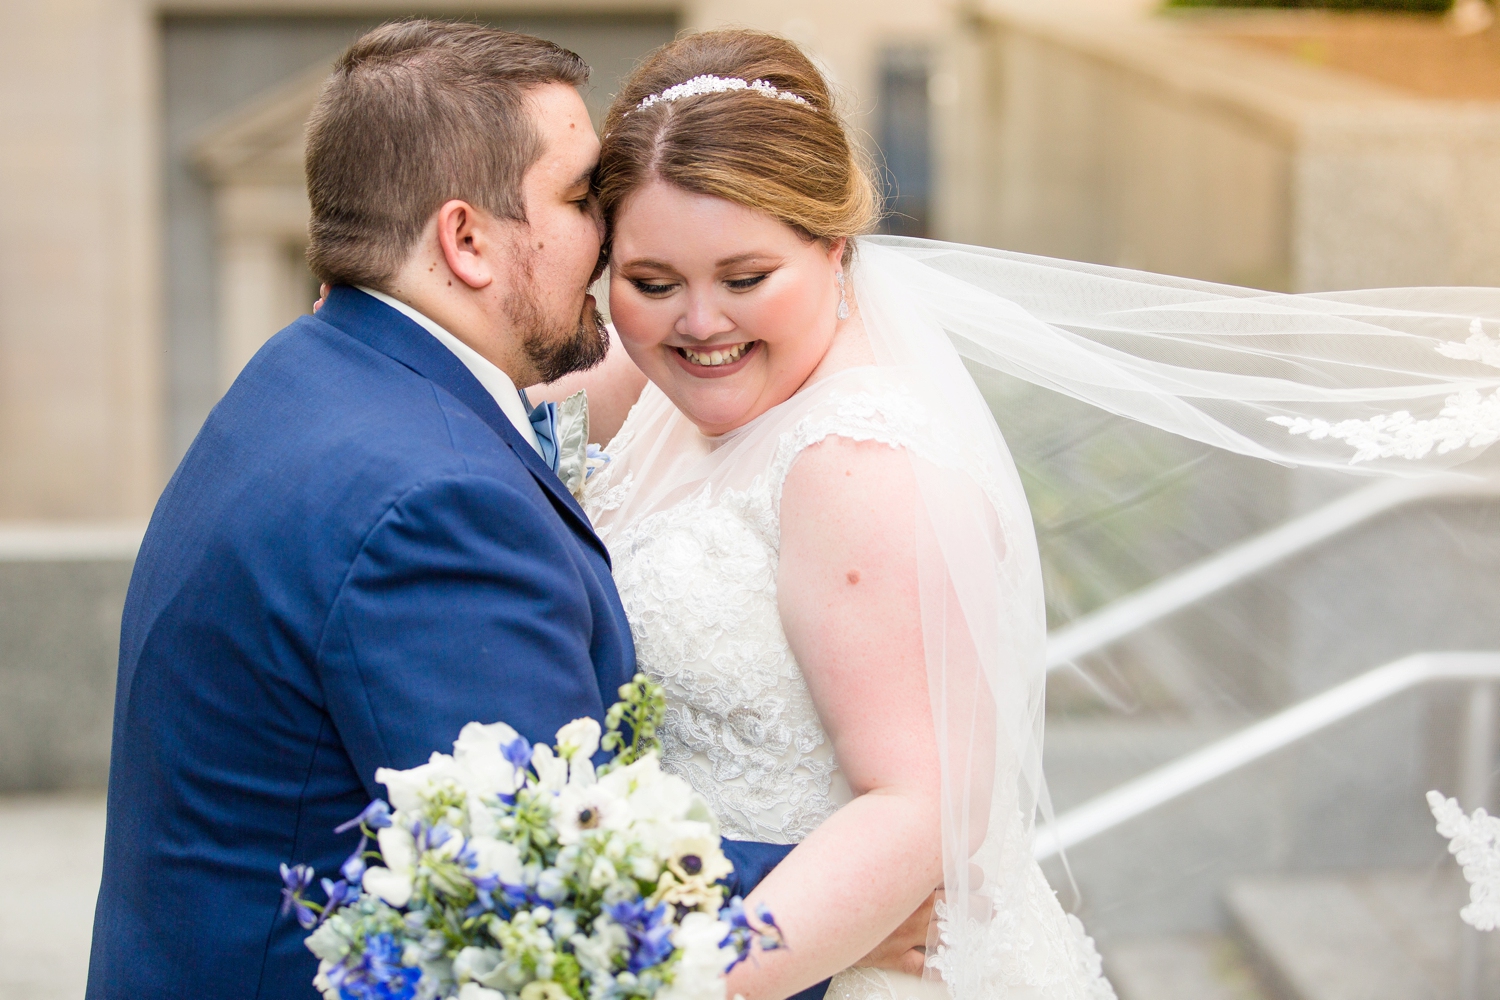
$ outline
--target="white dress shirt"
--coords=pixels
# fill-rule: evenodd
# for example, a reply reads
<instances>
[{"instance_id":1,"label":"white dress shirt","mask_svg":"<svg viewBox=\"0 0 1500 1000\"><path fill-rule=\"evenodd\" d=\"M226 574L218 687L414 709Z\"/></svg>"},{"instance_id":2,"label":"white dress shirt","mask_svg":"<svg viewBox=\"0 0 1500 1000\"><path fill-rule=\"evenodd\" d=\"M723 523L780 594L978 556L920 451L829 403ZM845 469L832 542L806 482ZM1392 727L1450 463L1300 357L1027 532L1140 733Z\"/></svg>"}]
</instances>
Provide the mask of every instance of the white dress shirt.
<instances>
[{"instance_id":1,"label":"white dress shirt","mask_svg":"<svg viewBox=\"0 0 1500 1000\"><path fill-rule=\"evenodd\" d=\"M408 305L382 292L363 286L356 287L403 314L429 332L461 361L494 399L502 412L526 441L541 455L542 451L517 388L507 374L438 324Z\"/></svg>"}]
</instances>

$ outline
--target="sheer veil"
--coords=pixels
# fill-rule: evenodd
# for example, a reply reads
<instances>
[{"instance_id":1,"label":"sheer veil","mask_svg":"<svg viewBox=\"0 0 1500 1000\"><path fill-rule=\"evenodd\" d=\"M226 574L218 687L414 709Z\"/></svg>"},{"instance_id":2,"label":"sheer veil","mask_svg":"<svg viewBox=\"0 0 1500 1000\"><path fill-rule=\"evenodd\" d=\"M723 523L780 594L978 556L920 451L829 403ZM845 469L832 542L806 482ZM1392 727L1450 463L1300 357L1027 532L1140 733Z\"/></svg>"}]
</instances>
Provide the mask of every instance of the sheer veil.
<instances>
[{"instance_id":1,"label":"sheer veil","mask_svg":"<svg viewBox=\"0 0 1500 1000\"><path fill-rule=\"evenodd\" d=\"M940 973L959 1000L1005 996L1016 952L1028 946L1015 929L1015 914L1026 909L1033 823L1044 794L1041 760L1046 638L1041 566L1026 495L1002 432L980 386L1000 376L1055 392L1121 419L1259 460L1373 476L1461 475L1494 479L1498 469L1486 448L1500 436L1500 289L1457 288L1278 294L987 249L902 238L861 239L852 272L856 299L880 366L893 369L917 416L903 441L916 469L923 507L917 514L922 618L933 712L942 756L946 902L929 948L929 977ZM1074 960L1088 965L1091 950L1084 944Z\"/></svg>"}]
</instances>

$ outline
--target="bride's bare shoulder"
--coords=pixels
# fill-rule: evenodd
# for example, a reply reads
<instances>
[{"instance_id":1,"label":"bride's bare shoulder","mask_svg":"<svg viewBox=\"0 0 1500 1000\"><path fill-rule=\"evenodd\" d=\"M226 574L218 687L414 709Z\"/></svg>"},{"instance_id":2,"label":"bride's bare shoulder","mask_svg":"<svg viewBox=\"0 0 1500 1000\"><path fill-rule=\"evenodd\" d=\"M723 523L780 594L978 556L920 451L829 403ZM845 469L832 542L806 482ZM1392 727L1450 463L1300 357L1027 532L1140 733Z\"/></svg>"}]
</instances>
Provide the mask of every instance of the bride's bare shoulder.
<instances>
[{"instance_id":1,"label":"bride's bare shoulder","mask_svg":"<svg viewBox=\"0 0 1500 1000\"><path fill-rule=\"evenodd\" d=\"M783 545L796 542L803 527L819 532L850 532L883 531L904 524L909 531L917 498L913 466L905 450L880 440L851 438L834 433L802 450L786 476L781 493L780 515Z\"/></svg>"}]
</instances>

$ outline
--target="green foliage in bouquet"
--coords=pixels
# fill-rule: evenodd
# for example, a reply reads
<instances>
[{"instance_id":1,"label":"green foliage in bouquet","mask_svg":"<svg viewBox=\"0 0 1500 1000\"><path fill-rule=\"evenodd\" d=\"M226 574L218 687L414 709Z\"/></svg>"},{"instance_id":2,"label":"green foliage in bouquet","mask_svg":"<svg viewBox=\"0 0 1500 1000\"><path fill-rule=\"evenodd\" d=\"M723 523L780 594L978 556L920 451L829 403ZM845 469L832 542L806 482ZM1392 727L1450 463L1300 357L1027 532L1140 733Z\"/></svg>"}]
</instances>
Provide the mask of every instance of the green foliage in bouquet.
<instances>
[{"instance_id":1,"label":"green foliage in bouquet","mask_svg":"<svg viewBox=\"0 0 1500 1000\"><path fill-rule=\"evenodd\" d=\"M664 690L640 672L632 680L618 689L620 700L610 707L605 716L605 732L601 745L603 750L616 752L614 759L604 766L603 770L631 764L650 753L659 755L662 749L657 734L665 719L666 708ZM631 735L628 744L621 725L629 728Z\"/></svg>"}]
</instances>

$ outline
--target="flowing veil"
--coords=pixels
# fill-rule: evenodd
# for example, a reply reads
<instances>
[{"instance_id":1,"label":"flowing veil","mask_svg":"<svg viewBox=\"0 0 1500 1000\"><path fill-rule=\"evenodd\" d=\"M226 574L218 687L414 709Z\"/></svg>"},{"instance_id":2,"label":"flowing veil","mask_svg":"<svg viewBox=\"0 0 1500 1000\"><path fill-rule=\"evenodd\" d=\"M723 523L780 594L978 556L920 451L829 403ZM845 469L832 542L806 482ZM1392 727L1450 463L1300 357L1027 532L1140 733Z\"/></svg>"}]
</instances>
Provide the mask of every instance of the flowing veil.
<instances>
[{"instance_id":1,"label":"flowing veil","mask_svg":"<svg viewBox=\"0 0 1500 1000\"><path fill-rule=\"evenodd\" d=\"M1110 994L1099 978L1100 961L1075 918L1064 916L1033 857L1033 825L1048 800L1042 765L1049 617L1068 610L1068 586L1097 583L1096 565L1069 576L1055 567L1056 506L1067 509L1085 480L1025 481L1039 427L1067 430L1043 450L1068 462L1097 416L1125 431L1099 450L1115 466L1150 465L1126 446L1142 433L1273 471L1289 466L1389 477L1436 475L1496 478L1486 448L1500 432L1500 290L1463 287L1290 296L919 239L860 239L852 271L854 298L877 362L815 382L743 427L709 441L649 386L609 450L618 456L585 490L584 505L617 558L616 578L664 523L689 524L711 505L729 506L775 544L781 483L799 451L832 433L899 447L912 463L919 499L914 521L923 648L941 767L945 899L929 941L929 980L940 976L957 1000L1026 995L1091 999ZM651 557L687 567L730 542L706 527L692 541ZM699 603L731 598L675 591L662 613L691 618ZM674 646L649 652L668 666L703 653ZM660 568L654 587L686 588L691 577ZM1149 447L1183 468L1202 468L1155 439ZM1047 547L1040 547L1032 518L1043 505ZM744 628L724 655L749 655ZM761 840L751 809L740 824ZM736 683L761 684L756 671L744 670ZM767 690L746 698L781 698L789 689ZM1020 467L1007 440L1023 442ZM646 586L623 578L622 593Z\"/></svg>"},{"instance_id":2,"label":"flowing veil","mask_svg":"<svg viewBox=\"0 0 1500 1000\"><path fill-rule=\"evenodd\" d=\"M1025 910L1033 823L1046 794L1040 765L1047 641L1041 570L1028 502L1002 431L981 388L997 378L1060 394L1115 419L1267 462L1385 477L1459 475L1494 480L1498 470L1486 448L1500 436L1500 289L1457 288L1278 294L1000 251L903 238L861 239L853 271L857 303L880 366L899 370L902 389L914 395L926 432L906 436L924 507L917 515L921 607L932 707L942 759L945 900L929 951L929 977L940 973L959 1000L1005 996L1014 983L1017 955L1030 946L1014 919ZM1075 966L1098 960L1074 954Z\"/></svg>"}]
</instances>

